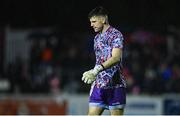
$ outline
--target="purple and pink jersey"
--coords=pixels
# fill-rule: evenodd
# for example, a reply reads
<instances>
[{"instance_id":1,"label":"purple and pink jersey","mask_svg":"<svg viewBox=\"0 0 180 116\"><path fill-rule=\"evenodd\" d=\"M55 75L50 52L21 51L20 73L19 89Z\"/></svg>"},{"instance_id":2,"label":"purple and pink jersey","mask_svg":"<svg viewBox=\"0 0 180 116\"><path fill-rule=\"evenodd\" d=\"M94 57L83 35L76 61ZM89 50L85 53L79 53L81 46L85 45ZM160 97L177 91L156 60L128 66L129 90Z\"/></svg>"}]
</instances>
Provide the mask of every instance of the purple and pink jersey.
<instances>
[{"instance_id":1,"label":"purple and pink jersey","mask_svg":"<svg viewBox=\"0 0 180 116\"><path fill-rule=\"evenodd\" d=\"M91 86L91 89L89 99L89 105L91 106L95 106L100 107L111 110L112 109L122 109L125 107L126 101L126 84L123 76L121 70L122 69L121 65L122 59L121 62L111 67L104 70L97 75L96 79ZM99 65L108 60L112 55L112 49L115 48L123 48L123 37L121 33L121 32L110 26L106 31L107 32L97 34L95 37L94 42L94 48L96 56L96 65Z\"/></svg>"},{"instance_id":2,"label":"purple and pink jersey","mask_svg":"<svg viewBox=\"0 0 180 116\"><path fill-rule=\"evenodd\" d=\"M95 36L94 41L94 49L96 57L96 65L99 65L108 60L112 55L112 49L115 48L123 48L123 36L120 31L110 26L104 33L99 33ZM111 67L106 69L98 74L95 82L95 86L96 86L99 88L111 88L116 86L126 87L126 84L123 76L121 72L122 65L121 64L122 60L117 64ZM115 73L118 73L120 78L115 80L120 82L114 82L113 75L114 77Z\"/></svg>"}]
</instances>

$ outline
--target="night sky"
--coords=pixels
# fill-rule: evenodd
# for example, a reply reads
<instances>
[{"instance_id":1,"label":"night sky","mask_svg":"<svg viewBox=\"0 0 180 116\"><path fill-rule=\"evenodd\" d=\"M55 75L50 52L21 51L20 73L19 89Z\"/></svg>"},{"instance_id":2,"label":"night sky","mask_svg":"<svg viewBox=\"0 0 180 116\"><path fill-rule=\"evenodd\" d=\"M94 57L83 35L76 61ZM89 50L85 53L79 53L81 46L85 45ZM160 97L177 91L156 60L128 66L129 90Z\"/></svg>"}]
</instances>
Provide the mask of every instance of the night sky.
<instances>
[{"instance_id":1,"label":"night sky","mask_svg":"<svg viewBox=\"0 0 180 116\"><path fill-rule=\"evenodd\" d=\"M171 24L178 26L180 26L179 19L180 21L178 0L110 0L53 0L1 0L0 5L0 12L1 16L0 21L0 27L4 27L8 25L14 28L21 28L44 27L48 26L59 27L63 27L64 30L86 31L88 26L89 26L89 22L87 16L90 10L97 6L103 6L109 11L110 23L116 26L122 26L127 27L125 26L134 27L139 26L150 27L155 28L165 26Z\"/></svg>"}]
</instances>

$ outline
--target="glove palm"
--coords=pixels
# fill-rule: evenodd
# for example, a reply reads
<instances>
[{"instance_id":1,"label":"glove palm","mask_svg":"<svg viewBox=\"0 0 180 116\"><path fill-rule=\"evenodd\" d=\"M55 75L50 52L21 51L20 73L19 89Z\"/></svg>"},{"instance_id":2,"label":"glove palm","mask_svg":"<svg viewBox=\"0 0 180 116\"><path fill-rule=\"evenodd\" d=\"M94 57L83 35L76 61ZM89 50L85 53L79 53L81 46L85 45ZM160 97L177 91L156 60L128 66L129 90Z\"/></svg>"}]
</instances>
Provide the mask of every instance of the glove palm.
<instances>
[{"instance_id":1,"label":"glove palm","mask_svg":"<svg viewBox=\"0 0 180 116\"><path fill-rule=\"evenodd\" d=\"M96 77L99 72L103 70L103 67L100 65L98 65L93 68L95 69L92 69L83 73L82 81L84 81L84 83L91 84L94 80L95 82Z\"/></svg>"},{"instance_id":2,"label":"glove palm","mask_svg":"<svg viewBox=\"0 0 180 116\"><path fill-rule=\"evenodd\" d=\"M91 84L96 78L96 77L92 72L92 70L90 70L83 73L82 81L84 81L84 83Z\"/></svg>"}]
</instances>

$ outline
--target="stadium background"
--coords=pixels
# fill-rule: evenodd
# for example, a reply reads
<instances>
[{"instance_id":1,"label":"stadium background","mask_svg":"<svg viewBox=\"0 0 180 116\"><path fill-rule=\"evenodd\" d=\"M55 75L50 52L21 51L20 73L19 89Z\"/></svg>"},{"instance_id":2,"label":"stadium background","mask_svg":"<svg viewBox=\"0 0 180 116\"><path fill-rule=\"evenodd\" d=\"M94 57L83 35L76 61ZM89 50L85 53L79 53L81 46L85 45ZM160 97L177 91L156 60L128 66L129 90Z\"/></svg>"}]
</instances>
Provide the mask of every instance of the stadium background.
<instances>
[{"instance_id":1,"label":"stadium background","mask_svg":"<svg viewBox=\"0 0 180 116\"><path fill-rule=\"evenodd\" d=\"M86 114L88 106L87 102L88 94L90 86L84 84L81 80L82 73L86 70L92 68L95 62L93 50L93 38L95 34L90 27L87 16L89 11L95 7L100 5L105 7L109 12L109 16L110 24L120 30L124 35L125 40L124 55L124 67L123 72L126 77L128 85L127 92L128 94L126 114L180 114L180 100L178 98L180 91L180 65L179 61L180 57L180 26L179 5L177 0L137 0L133 1L129 0L111 0L113 1L97 0L86 1L80 0L18 0L14 1L10 0L2 0L0 3L0 12L1 16L0 21L0 114Z\"/></svg>"}]
</instances>

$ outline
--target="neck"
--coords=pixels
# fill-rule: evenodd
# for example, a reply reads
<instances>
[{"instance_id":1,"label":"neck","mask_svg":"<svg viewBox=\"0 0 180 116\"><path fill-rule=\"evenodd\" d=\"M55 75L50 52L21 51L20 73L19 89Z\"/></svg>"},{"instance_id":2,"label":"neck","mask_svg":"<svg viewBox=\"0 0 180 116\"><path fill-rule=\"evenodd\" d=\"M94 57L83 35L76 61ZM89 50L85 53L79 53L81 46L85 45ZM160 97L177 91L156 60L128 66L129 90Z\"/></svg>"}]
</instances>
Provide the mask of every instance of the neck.
<instances>
[{"instance_id":1,"label":"neck","mask_svg":"<svg viewBox=\"0 0 180 116\"><path fill-rule=\"evenodd\" d=\"M105 24L103 27L102 31L100 32L103 33L111 26L109 24Z\"/></svg>"}]
</instances>

